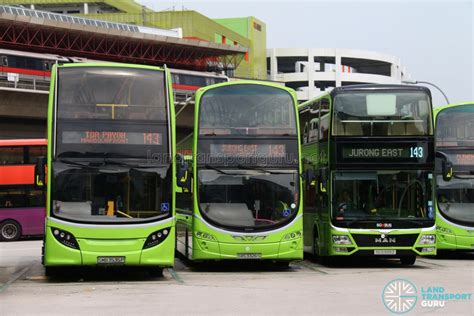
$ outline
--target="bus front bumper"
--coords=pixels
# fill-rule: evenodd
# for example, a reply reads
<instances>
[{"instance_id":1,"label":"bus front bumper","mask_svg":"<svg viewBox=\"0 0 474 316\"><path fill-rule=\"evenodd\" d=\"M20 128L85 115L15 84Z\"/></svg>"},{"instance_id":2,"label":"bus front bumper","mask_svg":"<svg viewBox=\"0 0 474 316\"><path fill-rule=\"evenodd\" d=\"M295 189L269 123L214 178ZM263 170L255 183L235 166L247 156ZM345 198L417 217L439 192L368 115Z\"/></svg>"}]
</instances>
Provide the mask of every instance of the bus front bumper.
<instances>
[{"instance_id":1,"label":"bus front bumper","mask_svg":"<svg viewBox=\"0 0 474 316\"><path fill-rule=\"evenodd\" d=\"M286 241L266 243L228 243L216 241L205 240L194 238L193 257L194 260L225 260L230 259L237 260L241 259L270 260L297 260L303 258L302 238Z\"/></svg>"},{"instance_id":2,"label":"bus front bumper","mask_svg":"<svg viewBox=\"0 0 474 316\"><path fill-rule=\"evenodd\" d=\"M146 238L114 239L96 239L76 238L80 249L75 249L67 246L59 242L52 234L51 229L47 229L45 237L44 266L99 266L104 265L149 266L172 267L174 263L174 238L167 238L161 243L153 247L146 249L142 249Z\"/></svg>"}]
</instances>

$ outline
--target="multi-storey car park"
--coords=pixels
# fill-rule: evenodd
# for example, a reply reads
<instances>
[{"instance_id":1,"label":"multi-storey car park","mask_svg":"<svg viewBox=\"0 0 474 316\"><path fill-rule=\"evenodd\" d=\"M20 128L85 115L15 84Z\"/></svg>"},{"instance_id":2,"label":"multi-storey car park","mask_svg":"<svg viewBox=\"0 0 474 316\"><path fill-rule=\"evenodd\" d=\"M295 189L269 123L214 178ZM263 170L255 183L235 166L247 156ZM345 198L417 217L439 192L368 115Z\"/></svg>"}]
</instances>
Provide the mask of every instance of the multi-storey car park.
<instances>
[{"instance_id":1,"label":"multi-storey car park","mask_svg":"<svg viewBox=\"0 0 474 316\"><path fill-rule=\"evenodd\" d=\"M274 48L267 50L267 67L268 79L275 81L283 82L286 86L296 90L298 101L303 102L313 98L327 90L336 87L349 85L374 83L385 84L398 84L407 77L406 71L397 57L370 51L366 51L350 49L310 48Z\"/></svg>"}]
</instances>

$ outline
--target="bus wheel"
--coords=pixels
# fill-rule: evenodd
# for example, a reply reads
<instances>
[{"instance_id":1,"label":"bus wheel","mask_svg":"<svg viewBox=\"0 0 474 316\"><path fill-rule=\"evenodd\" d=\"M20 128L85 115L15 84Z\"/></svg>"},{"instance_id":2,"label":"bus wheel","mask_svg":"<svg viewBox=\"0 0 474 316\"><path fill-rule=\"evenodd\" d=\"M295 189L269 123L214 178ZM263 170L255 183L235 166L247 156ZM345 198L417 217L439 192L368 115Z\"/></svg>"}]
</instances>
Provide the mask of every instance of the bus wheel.
<instances>
[{"instance_id":1,"label":"bus wheel","mask_svg":"<svg viewBox=\"0 0 474 316\"><path fill-rule=\"evenodd\" d=\"M288 269L290 264L290 261L286 260L282 260L284 261L275 261L275 266L280 269Z\"/></svg>"},{"instance_id":2,"label":"bus wheel","mask_svg":"<svg viewBox=\"0 0 474 316\"><path fill-rule=\"evenodd\" d=\"M416 256L403 256L405 257L401 257L400 260L402 265L412 265L414 264L416 260Z\"/></svg>"},{"instance_id":3,"label":"bus wheel","mask_svg":"<svg viewBox=\"0 0 474 316\"><path fill-rule=\"evenodd\" d=\"M52 277L60 277L64 275L64 268L60 267L56 267L46 266L44 267L45 271L45 276L49 278Z\"/></svg>"},{"instance_id":4,"label":"bus wheel","mask_svg":"<svg viewBox=\"0 0 474 316\"><path fill-rule=\"evenodd\" d=\"M0 239L4 241L14 241L19 239L21 235L21 228L19 224L15 221L11 220L7 220L0 224Z\"/></svg>"},{"instance_id":5,"label":"bus wheel","mask_svg":"<svg viewBox=\"0 0 474 316\"><path fill-rule=\"evenodd\" d=\"M147 271L150 277L154 278L163 277L163 269L159 267L151 267L147 269Z\"/></svg>"}]
</instances>

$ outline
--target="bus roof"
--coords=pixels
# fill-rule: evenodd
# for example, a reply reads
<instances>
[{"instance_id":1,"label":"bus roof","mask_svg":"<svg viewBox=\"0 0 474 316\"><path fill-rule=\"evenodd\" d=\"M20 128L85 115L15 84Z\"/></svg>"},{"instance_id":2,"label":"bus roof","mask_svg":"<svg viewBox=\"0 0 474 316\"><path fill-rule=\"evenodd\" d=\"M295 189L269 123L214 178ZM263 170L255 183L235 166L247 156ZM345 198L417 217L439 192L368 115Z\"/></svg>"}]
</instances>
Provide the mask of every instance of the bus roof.
<instances>
[{"instance_id":1,"label":"bus roof","mask_svg":"<svg viewBox=\"0 0 474 316\"><path fill-rule=\"evenodd\" d=\"M14 146L39 146L43 145L46 146L47 144L47 139L9 139L5 140L0 140L0 147L4 147L9 146L7 147Z\"/></svg>"},{"instance_id":2,"label":"bus roof","mask_svg":"<svg viewBox=\"0 0 474 316\"><path fill-rule=\"evenodd\" d=\"M356 91L377 90L397 90L404 91L409 90L418 91L422 91L430 93L429 88L422 86L415 85L397 84L357 84L359 85L354 85L339 87L334 88L331 92L331 94L334 94L342 92L351 91Z\"/></svg>"},{"instance_id":3,"label":"bus roof","mask_svg":"<svg viewBox=\"0 0 474 316\"><path fill-rule=\"evenodd\" d=\"M333 97L339 93L349 92L368 91L384 91L388 90L403 91L422 91L427 93L431 96L429 88L422 86L415 85L397 84L357 84L355 85L345 86L341 87L337 87L328 92L324 92L317 96L302 103L298 104L299 111L303 110L310 104L319 99L321 99L330 95Z\"/></svg>"},{"instance_id":4,"label":"bus roof","mask_svg":"<svg viewBox=\"0 0 474 316\"><path fill-rule=\"evenodd\" d=\"M437 107L434 110L435 114L439 113L439 112L448 108L456 107L459 106L470 105L474 105L474 101L468 101L466 102L456 103L452 104L448 104Z\"/></svg>"}]
</instances>

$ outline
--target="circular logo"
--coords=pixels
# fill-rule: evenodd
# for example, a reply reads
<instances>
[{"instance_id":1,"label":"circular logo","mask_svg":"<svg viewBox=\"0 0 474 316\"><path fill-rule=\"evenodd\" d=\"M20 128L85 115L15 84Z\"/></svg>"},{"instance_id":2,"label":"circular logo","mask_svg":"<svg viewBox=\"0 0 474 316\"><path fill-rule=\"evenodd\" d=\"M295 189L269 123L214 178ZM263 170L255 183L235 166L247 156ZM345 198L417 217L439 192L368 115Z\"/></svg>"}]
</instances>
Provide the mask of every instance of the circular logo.
<instances>
[{"instance_id":1,"label":"circular logo","mask_svg":"<svg viewBox=\"0 0 474 316\"><path fill-rule=\"evenodd\" d=\"M384 288L382 292L382 300L386 308L393 313L398 314L403 314L408 312L414 308L418 299L416 286L408 280L400 279L396 279L389 282Z\"/></svg>"}]
</instances>

